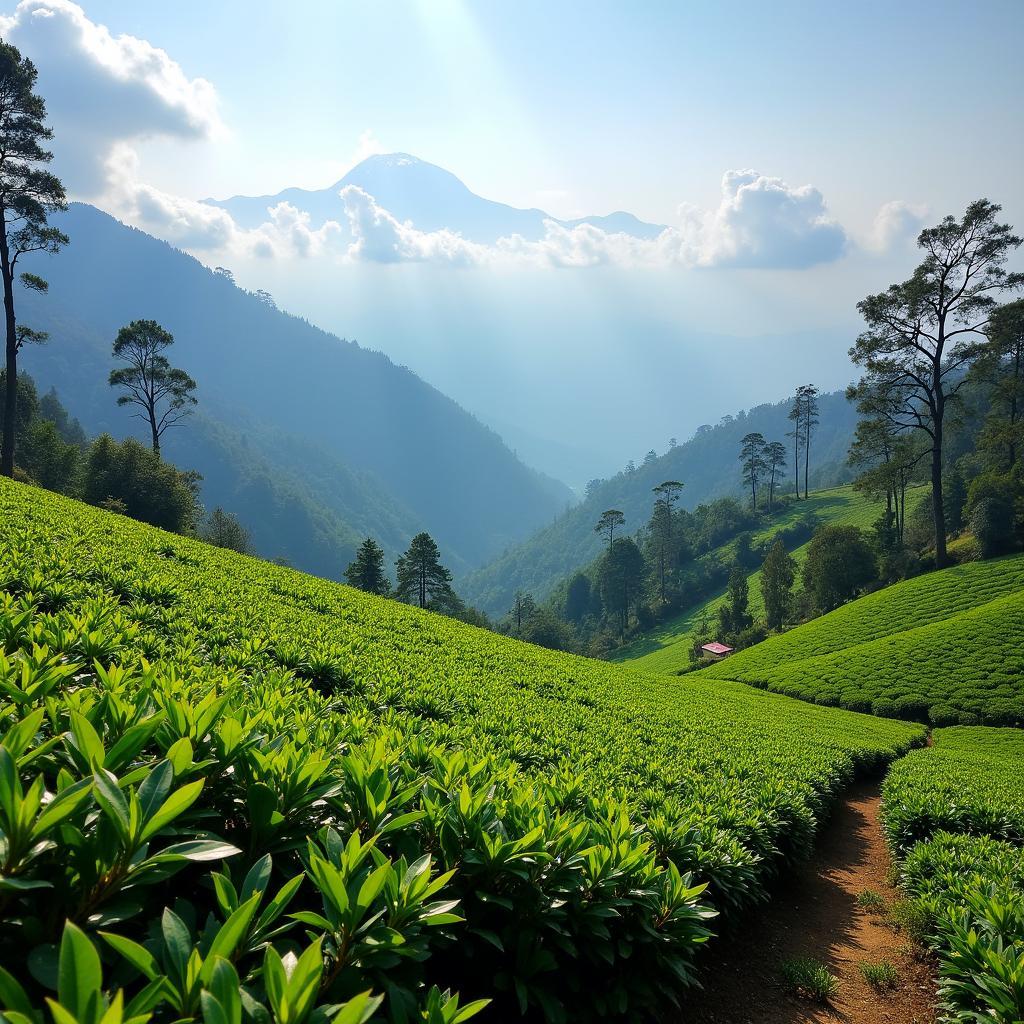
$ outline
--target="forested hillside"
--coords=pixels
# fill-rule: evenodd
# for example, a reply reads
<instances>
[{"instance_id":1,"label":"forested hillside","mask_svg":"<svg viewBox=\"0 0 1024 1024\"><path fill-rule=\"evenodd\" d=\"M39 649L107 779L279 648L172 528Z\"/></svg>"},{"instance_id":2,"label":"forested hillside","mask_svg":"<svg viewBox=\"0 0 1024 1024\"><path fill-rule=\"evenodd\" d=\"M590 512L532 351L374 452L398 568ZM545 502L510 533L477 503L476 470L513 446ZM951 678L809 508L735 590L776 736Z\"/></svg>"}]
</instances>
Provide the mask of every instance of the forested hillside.
<instances>
[{"instance_id":1,"label":"forested hillside","mask_svg":"<svg viewBox=\"0 0 1024 1024\"><path fill-rule=\"evenodd\" d=\"M198 435L192 428L178 430L173 456L185 468L206 464L205 494L212 497L265 482L273 489L298 490L315 516L335 516L357 534L366 522L396 523L395 535L430 529L455 566L478 565L562 510L570 497L568 490L521 464L497 435L422 380L379 353L336 338L242 290L188 256L83 204L53 218L74 242L46 267L50 293L41 298L30 292L21 299L26 321L51 335L51 343L26 349L23 363L43 390L53 385L90 435L107 429L120 436L136 422L116 406L106 378L111 368L110 347L119 328L135 318L156 319L175 336L175 358L198 381L202 413L221 428ZM256 536L273 531L279 552L320 575L339 576L343 565L311 560L300 525L282 516L277 523L247 521ZM358 503L346 504L333 487L306 484L309 445L322 453L319 477L349 477L342 489L362 491ZM251 470L232 456L248 433L264 468ZM239 480L218 477L228 463ZM277 438L271 443L256 439L263 434ZM324 458L338 468L327 472Z\"/></svg>"},{"instance_id":2,"label":"forested hillside","mask_svg":"<svg viewBox=\"0 0 1024 1024\"><path fill-rule=\"evenodd\" d=\"M633 533L650 519L653 500L652 489L670 478L684 483L679 505L691 510L701 503L721 496L745 494L738 454L742 437L751 432L761 432L767 440L788 441L790 400L785 400L726 417L717 425L700 427L694 437L657 457L652 451L640 466L631 466L610 479L592 482L583 501L491 563L468 576L460 587L467 600L493 615L506 613L517 590L529 592L538 600L545 599L560 579L592 562L601 552L603 542L593 529L603 510L614 508L625 513L625 533ZM817 488L845 482L853 476L845 460L858 416L841 391L819 396L820 420L813 437L810 464L810 486ZM780 484L781 494L792 490L791 475Z\"/></svg>"}]
</instances>

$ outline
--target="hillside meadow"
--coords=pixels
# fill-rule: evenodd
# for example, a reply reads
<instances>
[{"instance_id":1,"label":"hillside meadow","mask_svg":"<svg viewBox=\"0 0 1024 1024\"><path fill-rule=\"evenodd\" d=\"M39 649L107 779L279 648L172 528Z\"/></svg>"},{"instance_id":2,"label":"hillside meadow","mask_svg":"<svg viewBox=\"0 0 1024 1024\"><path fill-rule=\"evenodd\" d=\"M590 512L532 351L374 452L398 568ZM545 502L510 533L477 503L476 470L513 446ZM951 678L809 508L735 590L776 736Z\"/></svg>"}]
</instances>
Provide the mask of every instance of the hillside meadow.
<instances>
[{"instance_id":1,"label":"hillside meadow","mask_svg":"<svg viewBox=\"0 0 1024 1024\"><path fill-rule=\"evenodd\" d=\"M721 924L766 898L771 878L784 864L806 855L834 796L858 773L874 770L924 739L920 726L824 708L728 682L669 679L551 652L155 529L4 479L0 489L0 825L5 839L0 875L0 1009L30 1018L47 998L85 1024L84 1006L120 1008L125 1020L185 1021L220 1009L228 1022L241 1019L230 994L240 983L247 1018L297 1024L320 1019L462 1021L480 1010L496 1021L526 1015L552 1021L643 1014L677 999L700 975L700 950ZM78 991L61 981L75 958L90 966Z\"/></svg>"},{"instance_id":2,"label":"hillside meadow","mask_svg":"<svg viewBox=\"0 0 1024 1024\"><path fill-rule=\"evenodd\" d=\"M722 592L693 606L672 620L632 643L611 653L610 660L631 665L644 671L673 673L690 667L690 649L691 633L705 615L713 622L719 606L726 601L724 586ZM777 531L794 526L809 513L815 516L819 525L849 525L869 530L882 512L883 504L847 486L812 492L807 500L794 501L769 524L752 535L752 545L757 546L769 541ZM755 618L763 617L764 611L760 587L760 569L748 575L750 612ZM732 560L736 543L730 542L713 551L712 555L727 563ZM799 567L804 563L809 546L809 540L789 552ZM925 488L912 488L908 493L908 504L912 505L925 492Z\"/></svg>"},{"instance_id":3,"label":"hillside meadow","mask_svg":"<svg viewBox=\"0 0 1024 1024\"><path fill-rule=\"evenodd\" d=\"M867 596L734 655L702 672L708 679L740 681L814 702L938 724L1024 725L1024 557L1015 555L998 559L969 563L910 579Z\"/></svg>"}]
</instances>

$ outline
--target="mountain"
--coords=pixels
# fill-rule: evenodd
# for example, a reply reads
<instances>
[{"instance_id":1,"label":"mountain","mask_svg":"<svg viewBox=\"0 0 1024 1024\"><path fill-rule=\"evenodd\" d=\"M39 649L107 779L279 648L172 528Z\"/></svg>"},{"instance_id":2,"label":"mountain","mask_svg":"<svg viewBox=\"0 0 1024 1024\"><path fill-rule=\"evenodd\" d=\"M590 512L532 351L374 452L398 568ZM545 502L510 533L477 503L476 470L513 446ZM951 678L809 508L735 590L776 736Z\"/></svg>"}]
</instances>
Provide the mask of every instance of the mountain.
<instances>
[{"instance_id":1,"label":"mountain","mask_svg":"<svg viewBox=\"0 0 1024 1024\"><path fill-rule=\"evenodd\" d=\"M303 516L320 521L322 533L381 534L391 550L421 528L432 533L453 570L479 565L556 515L572 497L568 489L524 466L493 431L407 369L396 365L382 354L341 339L268 305L179 251L84 204L74 204L54 222L72 238L66 250L40 268L51 283L48 296L25 293L21 307L25 321L50 333L52 342L26 351L23 364L43 388L55 385L69 409L92 434L104 429L123 436L137 422L116 405L107 381L112 341L119 327L136 318L156 319L176 337L171 362L187 369L198 382L201 415L168 433L168 450L180 464L204 470L204 500L230 502L244 523L269 541L280 531L284 492L308 498ZM268 554L283 553L311 572L336 577L344 566L322 564L310 549L297 556L294 542L291 554L260 546ZM243 501L250 482L263 480L263 505ZM253 518L275 508L279 526Z\"/></svg>"},{"instance_id":2,"label":"mountain","mask_svg":"<svg viewBox=\"0 0 1024 1024\"><path fill-rule=\"evenodd\" d=\"M408 154L397 153L371 156L360 163L334 184L322 190L287 189L275 195L255 197L236 196L225 200L207 199L207 203L227 210L239 225L250 229L266 221L268 208L286 202L309 214L315 227L330 219L347 226L339 191L352 184L366 192L400 221L410 221L421 231L451 230L474 242L492 243L501 237L517 234L532 241L544 236L546 219L570 228L583 224L592 224L609 233L623 233L644 239L657 237L665 226L643 222L631 214L622 212L567 221L559 220L538 209L521 209L477 196L450 172Z\"/></svg>"},{"instance_id":3,"label":"mountain","mask_svg":"<svg viewBox=\"0 0 1024 1024\"><path fill-rule=\"evenodd\" d=\"M609 479L590 483L585 499L523 542L511 547L492 563L470 574L461 585L461 593L478 607L495 616L506 613L517 590L531 593L538 600L545 598L560 579L589 563L600 553L602 542L593 528L604 509L618 509L626 515L626 532L633 533L650 519L653 487L670 478L684 482L680 504L689 509L720 496L745 495L738 456L740 439L748 432L761 432L767 440L786 440L790 399L725 417L717 426L701 426L693 438L660 456L651 455L638 467L628 468ZM811 486L817 488L843 483L852 477L844 459L856 425L856 413L841 391L819 396L820 420L812 441ZM793 486L784 482L783 490Z\"/></svg>"}]
</instances>

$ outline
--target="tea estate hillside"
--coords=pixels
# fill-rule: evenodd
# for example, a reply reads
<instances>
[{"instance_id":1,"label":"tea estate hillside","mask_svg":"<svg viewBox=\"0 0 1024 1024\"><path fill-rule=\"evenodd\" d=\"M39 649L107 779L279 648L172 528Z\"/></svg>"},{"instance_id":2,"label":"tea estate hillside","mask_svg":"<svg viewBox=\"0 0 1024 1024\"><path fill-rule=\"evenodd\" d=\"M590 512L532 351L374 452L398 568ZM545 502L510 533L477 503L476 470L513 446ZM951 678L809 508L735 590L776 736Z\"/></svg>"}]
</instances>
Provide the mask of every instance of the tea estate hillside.
<instances>
[{"instance_id":1,"label":"tea estate hillside","mask_svg":"<svg viewBox=\"0 0 1024 1024\"><path fill-rule=\"evenodd\" d=\"M713 620L718 608L727 598L724 584L720 592L689 607L679 615L609 655L611 661L629 663L645 671L678 672L689 668L693 630L704 617ZM841 525L869 529L884 511L884 502L858 491L849 485L810 492L807 499L793 502L769 524L751 534L751 544L758 547L768 543L777 535L784 536L786 528L792 528L805 517L812 516L816 526ZM764 614L760 583L762 571L756 570L748 576L750 610L755 617ZM734 559L735 543L731 541L712 552L712 556L726 565ZM806 560L810 544L809 538L789 551L798 567ZM924 496L925 487L911 487L908 498L909 503Z\"/></svg>"},{"instance_id":2,"label":"tea estate hillside","mask_svg":"<svg viewBox=\"0 0 1024 1024\"><path fill-rule=\"evenodd\" d=\"M735 654L700 673L712 679L735 680L815 702L896 717L946 724L1024 725L1024 554L968 563L907 580L854 601L818 618Z\"/></svg>"},{"instance_id":3,"label":"tea estate hillside","mask_svg":"<svg viewBox=\"0 0 1024 1024\"><path fill-rule=\"evenodd\" d=\"M833 801L858 773L873 772L925 739L923 726L820 707L731 682L653 676L538 648L156 529L5 479L0 482L0 784L4 860L0 867L0 998L9 1020L32 1021L50 1001L58 1021L106 1019L224 1020L381 1020L544 1019L643 1018L685 997L730 921L755 912L781 869L807 855Z\"/></svg>"}]
</instances>

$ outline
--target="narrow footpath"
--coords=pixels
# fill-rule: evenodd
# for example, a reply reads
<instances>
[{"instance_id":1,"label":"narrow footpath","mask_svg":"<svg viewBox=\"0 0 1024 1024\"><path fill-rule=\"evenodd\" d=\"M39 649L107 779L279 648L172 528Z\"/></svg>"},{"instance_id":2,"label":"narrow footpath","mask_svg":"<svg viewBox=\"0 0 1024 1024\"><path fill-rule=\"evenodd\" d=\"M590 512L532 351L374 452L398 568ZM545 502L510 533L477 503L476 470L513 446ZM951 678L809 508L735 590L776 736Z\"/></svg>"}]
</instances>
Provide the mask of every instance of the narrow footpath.
<instances>
[{"instance_id":1,"label":"narrow footpath","mask_svg":"<svg viewBox=\"0 0 1024 1024\"><path fill-rule=\"evenodd\" d=\"M934 1008L935 984L930 965L916 953L907 937L890 928L883 913L861 906L858 899L865 891L876 893L890 906L898 895L887 879L890 862L880 823L880 781L856 784L847 793L824 830L813 859L783 882L763 910L754 910L735 936L718 939L700 973L704 990L694 994L680 1013L666 1021L708 1024L837 1024L932 1024L936 1018ZM838 979L838 993L828 1005L788 992L779 974L780 961L794 957L811 957L827 966ZM860 964L887 961L899 972L895 989L877 993L861 974Z\"/></svg>"}]
</instances>

